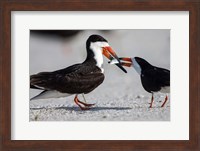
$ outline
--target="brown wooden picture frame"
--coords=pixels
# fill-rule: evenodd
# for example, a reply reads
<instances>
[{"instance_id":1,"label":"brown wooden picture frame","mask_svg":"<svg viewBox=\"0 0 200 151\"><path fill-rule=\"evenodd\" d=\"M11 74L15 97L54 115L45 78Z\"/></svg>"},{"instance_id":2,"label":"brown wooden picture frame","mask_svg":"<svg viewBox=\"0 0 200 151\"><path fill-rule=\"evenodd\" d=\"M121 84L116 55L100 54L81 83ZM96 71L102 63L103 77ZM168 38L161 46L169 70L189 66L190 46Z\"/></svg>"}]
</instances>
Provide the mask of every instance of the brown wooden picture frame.
<instances>
[{"instance_id":1,"label":"brown wooden picture frame","mask_svg":"<svg viewBox=\"0 0 200 151\"><path fill-rule=\"evenodd\" d=\"M49 151L54 150L98 150L136 150L172 150L195 151L200 150L200 76L200 0L171 0L167 1L157 0L145 0L141 1L135 0L109 0L105 1L97 0L23 0L1 0L0 5L0 150L5 151L17 150L21 151L28 150L26 151L35 150L45 150ZM100 141L94 140L80 140L76 141L70 140L71 141L59 140L52 141L44 140L45 141L36 140L38 141L26 140L21 141L17 140L11 140L11 66L11 11L189 11L189 140L115 140L108 141L104 140ZM179 50L181 56L181 50Z\"/></svg>"}]
</instances>

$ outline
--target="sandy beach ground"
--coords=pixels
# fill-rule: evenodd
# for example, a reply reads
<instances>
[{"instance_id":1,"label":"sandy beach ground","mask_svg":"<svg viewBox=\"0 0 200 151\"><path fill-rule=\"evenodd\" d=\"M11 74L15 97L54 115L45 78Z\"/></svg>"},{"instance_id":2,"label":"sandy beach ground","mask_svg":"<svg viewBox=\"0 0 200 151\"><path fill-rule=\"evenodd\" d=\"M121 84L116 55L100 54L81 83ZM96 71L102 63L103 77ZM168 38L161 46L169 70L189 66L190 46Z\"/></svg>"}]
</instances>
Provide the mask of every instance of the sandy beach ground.
<instances>
[{"instance_id":1,"label":"sandy beach ground","mask_svg":"<svg viewBox=\"0 0 200 151\"><path fill-rule=\"evenodd\" d=\"M104 58L105 81L93 91L90 93L85 95L87 103L95 103L95 106L86 111L81 111L79 107L73 102L74 95L64 98L60 98L30 101L30 121L170 121L170 96L168 101L164 108L160 107L165 98L165 94L156 94L153 108L149 108L149 106L151 95L143 89L139 76L133 68L126 68L128 72L127 75L114 65L109 65L108 60ZM70 38L66 38L46 36L40 36L36 34L30 34L30 75L33 74L44 71L52 71L64 68L73 64L83 62L86 56L86 49L85 43L88 37L92 34L99 34L106 38L112 47L120 57L130 57L138 56L144 58L154 65L168 69L170 69L170 30L119 30L106 32L104 31L89 31L83 31L76 35ZM42 91L30 89L30 99ZM79 95L80 100L84 99Z\"/></svg>"}]
</instances>

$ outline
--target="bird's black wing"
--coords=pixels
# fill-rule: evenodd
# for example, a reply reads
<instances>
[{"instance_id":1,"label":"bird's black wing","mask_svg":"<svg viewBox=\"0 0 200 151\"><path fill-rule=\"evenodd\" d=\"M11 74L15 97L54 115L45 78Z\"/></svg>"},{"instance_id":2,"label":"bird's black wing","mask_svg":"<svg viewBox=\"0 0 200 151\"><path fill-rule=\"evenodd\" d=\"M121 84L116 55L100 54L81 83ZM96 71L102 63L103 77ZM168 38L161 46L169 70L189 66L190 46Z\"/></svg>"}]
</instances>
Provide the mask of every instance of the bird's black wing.
<instances>
[{"instance_id":1,"label":"bird's black wing","mask_svg":"<svg viewBox=\"0 0 200 151\"><path fill-rule=\"evenodd\" d=\"M163 87L170 86L170 71L166 69L155 67L153 67L153 68L145 70L141 75L142 84L145 90L149 92L154 92L158 91Z\"/></svg>"},{"instance_id":2,"label":"bird's black wing","mask_svg":"<svg viewBox=\"0 0 200 151\"><path fill-rule=\"evenodd\" d=\"M103 82L104 78L104 76L97 67L90 67L82 66L81 64L77 64L61 70L60 70L52 72L45 72L39 73L30 77L30 85L41 88L45 90L56 90L63 93L72 93L70 94L77 93L88 93L94 89Z\"/></svg>"},{"instance_id":3,"label":"bird's black wing","mask_svg":"<svg viewBox=\"0 0 200 151\"><path fill-rule=\"evenodd\" d=\"M158 77L156 81L156 82L160 84L161 87L170 86L170 71L166 69L161 68L157 68L157 71Z\"/></svg>"},{"instance_id":4,"label":"bird's black wing","mask_svg":"<svg viewBox=\"0 0 200 151\"><path fill-rule=\"evenodd\" d=\"M37 74L31 75L30 78L30 88L34 89L47 90L49 89L47 87L46 89L43 85L42 87L44 79L47 78L49 81L52 77L53 79L53 75L60 74L60 75L62 74L66 74L74 72L76 72L79 68L81 64L76 64L71 66L70 66L66 68L62 69L52 72L41 72Z\"/></svg>"}]
</instances>

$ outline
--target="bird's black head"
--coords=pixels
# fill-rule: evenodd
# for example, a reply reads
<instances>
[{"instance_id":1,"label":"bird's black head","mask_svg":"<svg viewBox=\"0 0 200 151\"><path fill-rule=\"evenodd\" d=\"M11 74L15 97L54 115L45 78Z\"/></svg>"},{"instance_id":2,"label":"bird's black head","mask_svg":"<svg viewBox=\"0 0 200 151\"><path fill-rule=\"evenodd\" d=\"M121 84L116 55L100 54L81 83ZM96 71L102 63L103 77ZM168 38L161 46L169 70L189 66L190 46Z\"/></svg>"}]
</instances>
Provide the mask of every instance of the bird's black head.
<instances>
[{"instance_id":1,"label":"bird's black head","mask_svg":"<svg viewBox=\"0 0 200 151\"><path fill-rule=\"evenodd\" d=\"M141 70L144 70L150 67L151 67L153 66L144 59L139 57L134 57L134 59L139 66L140 66ZM134 66L134 63L133 64Z\"/></svg>"},{"instance_id":2,"label":"bird's black head","mask_svg":"<svg viewBox=\"0 0 200 151\"><path fill-rule=\"evenodd\" d=\"M102 37L103 36L92 34L94 35L89 36L89 37L86 42L87 56L87 58L94 58L95 54L95 52L97 52L101 50L102 49L101 46L101 41L103 45L103 43L108 43L107 40ZM97 42L96 47L92 48L91 49L92 43L94 46L95 42L96 44ZM99 43L99 47L98 45Z\"/></svg>"},{"instance_id":3,"label":"bird's black head","mask_svg":"<svg viewBox=\"0 0 200 151\"><path fill-rule=\"evenodd\" d=\"M120 61L117 55L111 47L109 46L108 41L101 36L99 35L92 35L87 39L86 46L87 52L87 56L86 61L90 60L90 61L92 60L97 64L95 65L101 68L103 63L103 55L107 57L110 61L113 58L117 59L119 63L116 65L120 68L125 72L127 71L121 66Z\"/></svg>"},{"instance_id":4,"label":"bird's black head","mask_svg":"<svg viewBox=\"0 0 200 151\"><path fill-rule=\"evenodd\" d=\"M98 42L96 41L101 42L108 42L106 39L99 35L94 35L96 34L92 35L87 39L87 42Z\"/></svg>"},{"instance_id":5,"label":"bird's black head","mask_svg":"<svg viewBox=\"0 0 200 151\"><path fill-rule=\"evenodd\" d=\"M92 43L97 42L108 42L106 39L99 35L92 35L87 39L86 46L88 50L89 48L91 43L94 42Z\"/></svg>"}]
</instances>

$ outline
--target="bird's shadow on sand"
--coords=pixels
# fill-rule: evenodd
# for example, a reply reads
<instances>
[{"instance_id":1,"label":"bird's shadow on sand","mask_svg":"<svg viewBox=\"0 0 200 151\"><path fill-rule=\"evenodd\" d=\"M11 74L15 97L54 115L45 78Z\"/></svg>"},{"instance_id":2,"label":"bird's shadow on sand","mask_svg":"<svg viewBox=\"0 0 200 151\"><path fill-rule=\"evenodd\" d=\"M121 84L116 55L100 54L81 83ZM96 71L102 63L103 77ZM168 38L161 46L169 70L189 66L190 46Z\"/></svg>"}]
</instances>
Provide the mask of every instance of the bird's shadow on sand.
<instances>
[{"instance_id":1,"label":"bird's shadow on sand","mask_svg":"<svg viewBox=\"0 0 200 151\"><path fill-rule=\"evenodd\" d=\"M89 110L83 110L86 111L94 111L109 110L129 110L133 108L127 107L92 107L94 108L90 108ZM56 107L58 108L54 108L58 110L59 109L64 109L70 111L84 111L82 110L78 107Z\"/></svg>"},{"instance_id":2,"label":"bird's shadow on sand","mask_svg":"<svg viewBox=\"0 0 200 151\"><path fill-rule=\"evenodd\" d=\"M86 111L94 111L109 110L129 110L133 108L127 107L94 107L87 110L83 110ZM55 110L64 109L64 110L73 111L84 111L82 110L78 107L54 107ZM41 107L43 108L29 108L32 110L49 109L51 108L47 108Z\"/></svg>"}]
</instances>

